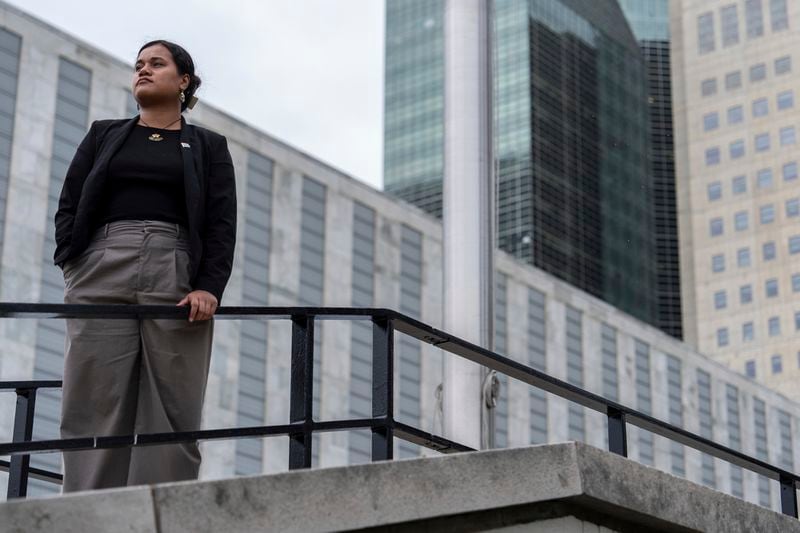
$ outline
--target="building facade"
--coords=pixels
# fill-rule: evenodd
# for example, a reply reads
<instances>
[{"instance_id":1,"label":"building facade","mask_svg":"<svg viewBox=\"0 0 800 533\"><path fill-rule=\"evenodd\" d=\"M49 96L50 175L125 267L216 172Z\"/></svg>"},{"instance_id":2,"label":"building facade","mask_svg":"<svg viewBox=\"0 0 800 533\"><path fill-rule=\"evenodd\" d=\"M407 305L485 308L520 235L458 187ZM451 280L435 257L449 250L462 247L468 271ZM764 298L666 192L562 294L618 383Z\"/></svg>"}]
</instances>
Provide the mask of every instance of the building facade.
<instances>
[{"instance_id":1,"label":"building facade","mask_svg":"<svg viewBox=\"0 0 800 533\"><path fill-rule=\"evenodd\" d=\"M681 265L685 340L725 364L798 399L800 374L800 235L800 181L797 174L800 149L796 136L800 115L795 100L799 75L795 55L800 39L800 4L783 0L749 0L738 2L684 0L672 3L674 105Z\"/></svg>"},{"instance_id":2,"label":"building facade","mask_svg":"<svg viewBox=\"0 0 800 533\"><path fill-rule=\"evenodd\" d=\"M648 104L650 152L650 174L652 181L652 195L656 282L654 287L656 298L655 323L660 329L677 338L682 339L680 270L676 200L670 59L669 0L619 0L620 5L639 44L645 64Z\"/></svg>"},{"instance_id":3,"label":"building facade","mask_svg":"<svg viewBox=\"0 0 800 533\"><path fill-rule=\"evenodd\" d=\"M644 66L639 49L615 0L584 2L569 0L495 0L494 7L496 164L497 168L497 240L499 249L553 274L647 322L656 324L655 268L649 170L647 105ZM444 101L443 1L405 0L386 2L385 150L384 177L386 191L440 217L442 206Z\"/></svg>"},{"instance_id":4,"label":"building facade","mask_svg":"<svg viewBox=\"0 0 800 533\"><path fill-rule=\"evenodd\" d=\"M202 102L188 114L188 121L214 129L227 137L236 171L238 198L238 239L232 276L225 293L225 305L274 305L377 306L395 309L440 328L443 323L442 270L442 230L440 222L419 209L365 185L318 160ZM498 350L519 361L597 393L791 469L798 463L798 404L697 353L694 349L542 270L500 252L497 262L497 314ZM63 281L52 261L52 210L67 162L93 119L135 115L128 88L132 66L5 4L0 6L0 109L0 147L4 152L3 245L0 267L0 300L7 302L63 302ZM291 333L289 321L217 320L203 422L204 429L288 423ZM319 420L360 418L371 414L370 329L345 322L327 321L317 329L314 410ZM497 446L516 446L576 439L606 447L605 417L504 377L497 410ZM631 458L778 509L778 485L632 427L628 433ZM438 393L443 377L443 352L398 334L396 341L396 411L400 420L441 435L442 411ZM0 320L0 380L61 377L64 340L58 319ZM203 479L286 470L288 461L288 438L204 442ZM331 466L368 461L369 437L362 431L320 434L314 441L314 465ZM58 396L42 396L37 402L35 438L58 436ZM0 441L10 441L14 397L0 394ZM59 469L58 454L36 456L35 465ZM397 443L397 457L423 453L413 445ZM55 486L37 482L31 491L37 494L55 491Z\"/></svg>"}]
</instances>

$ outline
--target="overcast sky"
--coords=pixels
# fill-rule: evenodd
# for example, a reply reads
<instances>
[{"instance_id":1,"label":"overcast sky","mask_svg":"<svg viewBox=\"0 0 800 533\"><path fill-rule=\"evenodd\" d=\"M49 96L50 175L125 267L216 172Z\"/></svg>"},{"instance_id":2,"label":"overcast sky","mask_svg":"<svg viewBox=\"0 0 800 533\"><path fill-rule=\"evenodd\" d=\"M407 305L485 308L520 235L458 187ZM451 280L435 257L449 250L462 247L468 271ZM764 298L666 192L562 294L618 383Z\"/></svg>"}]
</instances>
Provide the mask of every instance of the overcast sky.
<instances>
[{"instance_id":1,"label":"overcast sky","mask_svg":"<svg viewBox=\"0 0 800 533\"><path fill-rule=\"evenodd\" d=\"M97 0L5 0L132 65L139 47L148 40L161 37L179 43L191 53L203 82L196 96L218 108L376 187L382 185L382 132L384 1L380 0L193 0L178 2L166 0L105 1Z\"/></svg>"}]
</instances>

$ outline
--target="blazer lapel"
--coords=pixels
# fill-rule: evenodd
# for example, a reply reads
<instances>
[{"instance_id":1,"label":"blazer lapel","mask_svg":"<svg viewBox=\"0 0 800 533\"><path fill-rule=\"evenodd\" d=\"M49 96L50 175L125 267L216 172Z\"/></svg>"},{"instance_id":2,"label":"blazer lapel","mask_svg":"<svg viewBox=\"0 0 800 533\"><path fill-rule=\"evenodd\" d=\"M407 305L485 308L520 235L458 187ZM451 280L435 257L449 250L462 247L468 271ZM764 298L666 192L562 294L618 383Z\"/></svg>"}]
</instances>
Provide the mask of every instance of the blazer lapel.
<instances>
[{"instance_id":1,"label":"blazer lapel","mask_svg":"<svg viewBox=\"0 0 800 533\"><path fill-rule=\"evenodd\" d=\"M109 131L101 141L101 145L92 169L86 177L83 187L83 190L76 213L88 213L86 206L95 205L102 191L107 175L108 166L111 158L120 148L139 120L139 114L126 121L119 128Z\"/></svg>"}]
</instances>

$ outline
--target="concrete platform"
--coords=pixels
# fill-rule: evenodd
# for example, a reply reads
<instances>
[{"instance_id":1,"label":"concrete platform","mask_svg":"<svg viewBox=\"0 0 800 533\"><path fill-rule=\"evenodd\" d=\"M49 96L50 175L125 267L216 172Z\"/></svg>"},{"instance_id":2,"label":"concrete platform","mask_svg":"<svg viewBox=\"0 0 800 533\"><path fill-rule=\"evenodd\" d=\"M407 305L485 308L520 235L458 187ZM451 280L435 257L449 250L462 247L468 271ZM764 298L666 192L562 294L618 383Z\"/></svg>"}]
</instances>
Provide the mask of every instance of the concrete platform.
<instances>
[{"instance_id":1,"label":"concrete platform","mask_svg":"<svg viewBox=\"0 0 800 533\"><path fill-rule=\"evenodd\" d=\"M201 482L187 482L71 494L67 496L0 504L0 532L150 532L257 531L305 532L368 529L395 531L597 532L620 531L800 532L800 521L580 443L557 444L344 467Z\"/></svg>"}]
</instances>

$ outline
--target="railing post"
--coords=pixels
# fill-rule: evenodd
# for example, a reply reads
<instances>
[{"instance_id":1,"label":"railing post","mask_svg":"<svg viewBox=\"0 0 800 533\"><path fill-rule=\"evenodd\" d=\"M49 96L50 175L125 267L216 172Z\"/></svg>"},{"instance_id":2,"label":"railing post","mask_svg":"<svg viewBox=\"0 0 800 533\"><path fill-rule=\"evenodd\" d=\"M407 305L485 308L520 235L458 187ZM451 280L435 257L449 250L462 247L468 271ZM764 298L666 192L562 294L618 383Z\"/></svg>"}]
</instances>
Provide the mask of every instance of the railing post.
<instances>
[{"instance_id":1,"label":"railing post","mask_svg":"<svg viewBox=\"0 0 800 533\"><path fill-rule=\"evenodd\" d=\"M781 495L781 509L783 514L798 518L797 498L797 494L794 482L791 478L781 476L780 483Z\"/></svg>"},{"instance_id":2,"label":"railing post","mask_svg":"<svg viewBox=\"0 0 800 533\"><path fill-rule=\"evenodd\" d=\"M627 458L627 430L626 426L625 413L613 407L607 407L608 434L608 439L609 451L620 455Z\"/></svg>"},{"instance_id":3,"label":"railing post","mask_svg":"<svg viewBox=\"0 0 800 533\"><path fill-rule=\"evenodd\" d=\"M303 422L303 432L290 434L289 461L289 469L310 468L312 457L313 392L314 320L313 314L292 315L291 383L290 388L290 423Z\"/></svg>"},{"instance_id":4,"label":"railing post","mask_svg":"<svg viewBox=\"0 0 800 533\"><path fill-rule=\"evenodd\" d=\"M394 328L391 320L383 317L373 318L372 398L372 417L385 419L385 424L372 428L372 461L389 460L393 458L393 431L394 415L393 411L394 389L394 374L393 370L394 356Z\"/></svg>"},{"instance_id":5,"label":"railing post","mask_svg":"<svg viewBox=\"0 0 800 533\"><path fill-rule=\"evenodd\" d=\"M31 441L32 436L36 389L16 389L17 398L12 441L17 442ZM11 455L10 462L7 495L7 499L26 498L27 490L30 460L30 454L23 455Z\"/></svg>"}]
</instances>

